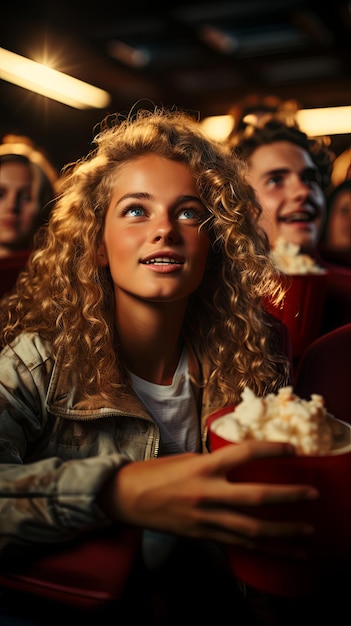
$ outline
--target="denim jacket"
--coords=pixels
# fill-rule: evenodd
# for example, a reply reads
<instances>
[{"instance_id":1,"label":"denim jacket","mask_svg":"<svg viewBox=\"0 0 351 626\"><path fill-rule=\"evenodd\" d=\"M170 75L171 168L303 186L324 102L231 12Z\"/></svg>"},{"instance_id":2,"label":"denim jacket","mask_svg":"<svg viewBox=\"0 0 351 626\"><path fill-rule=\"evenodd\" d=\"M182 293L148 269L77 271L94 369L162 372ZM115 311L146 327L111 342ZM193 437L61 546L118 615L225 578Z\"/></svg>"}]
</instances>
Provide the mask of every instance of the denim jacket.
<instances>
[{"instance_id":1,"label":"denim jacket","mask_svg":"<svg viewBox=\"0 0 351 626\"><path fill-rule=\"evenodd\" d=\"M114 403L108 406L102 398L89 402L82 400L79 388L71 375L63 370L60 356L54 363L50 342L42 340L37 334L24 333L2 351L0 360L0 550L11 544L33 545L38 542L55 542L72 538L85 530L92 530L112 523L95 502L96 495L108 477L126 462L157 457L160 437L159 428L131 388L128 395L117 394ZM193 385L202 432L203 450L206 453L206 416L212 409L200 387ZM189 369L196 380L201 380L204 363L187 343Z\"/></svg>"}]
</instances>

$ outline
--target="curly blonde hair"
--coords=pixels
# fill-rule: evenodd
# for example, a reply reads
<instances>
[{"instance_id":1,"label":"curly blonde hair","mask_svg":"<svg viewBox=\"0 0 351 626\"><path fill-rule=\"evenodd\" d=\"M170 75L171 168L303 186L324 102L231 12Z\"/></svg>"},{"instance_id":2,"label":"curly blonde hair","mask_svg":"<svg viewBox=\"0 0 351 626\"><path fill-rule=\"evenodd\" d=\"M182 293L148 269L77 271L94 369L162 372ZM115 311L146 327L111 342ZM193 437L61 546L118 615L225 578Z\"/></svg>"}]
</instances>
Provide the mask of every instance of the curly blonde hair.
<instances>
[{"instance_id":1,"label":"curly blonde hair","mask_svg":"<svg viewBox=\"0 0 351 626\"><path fill-rule=\"evenodd\" d=\"M186 164L196 181L200 198L209 214L200 228L208 228L212 245L207 269L199 289L190 297L184 326L213 365L207 384L214 395L220 394L224 403L237 402L245 384L261 395L286 383L288 376L288 363L272 340L272 328L262 303L266 296L277 303L284 297L279 275L270 258L268 240L257 224L260 209L252 188L245 181L241 159L232 157L227 148L207 138L196 119L187 112L156 106L152 111L143 109L123 118L118 115L108 117L101 124L92 149L86 157L67 165L62 172L58 197L48 227L41 230L26 269L19 277L14 292L3 301L0 308L1 346L10 343L22 332L36 332L52 342L54 359L61 350L66 368L77 373L87 397L99 392L109 399L116 387L122 390L126 380L126 372L118 356L114 311L114 291L109 269L100 265L98 259L98 247L103 235L104 222L113 189L116 170L125 163L147 153L153 153Z\"/></svg>"}]
</instances>

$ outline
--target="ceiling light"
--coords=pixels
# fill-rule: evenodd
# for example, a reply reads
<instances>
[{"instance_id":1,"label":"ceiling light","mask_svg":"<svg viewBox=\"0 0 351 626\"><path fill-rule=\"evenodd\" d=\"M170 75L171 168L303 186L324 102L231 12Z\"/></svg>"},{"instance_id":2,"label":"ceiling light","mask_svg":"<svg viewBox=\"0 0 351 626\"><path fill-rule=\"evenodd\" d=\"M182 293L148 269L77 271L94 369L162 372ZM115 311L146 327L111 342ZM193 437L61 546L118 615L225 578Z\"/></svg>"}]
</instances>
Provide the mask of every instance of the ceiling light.
<instances>
[{"instance_id":1,"label":"ceiling light","mask_svg":"<svg viewBox=\"0 0 351 626\"><path fill-rule=\"evenodd\" d=\"M0 79L4 80L77 109L100 108L104 108L108 106L111 99L109 93L103 90L70 76L29 59L1 48L0 49Z\"/></svg>"},{"instance_id":2,"label":"ceiling light","mask_svg":"<svg viewBox=\"0 0 351 626\"><path fill-rule=\"evenodd\" d=\"M337 134L347 134L351 133L351 106L334 107L315 109L301 109L295 113L295 119L300 129L310 137L319 137ZM233 129L235 120L233 116L229 115L224 115L220 116L211 116L203 119L201 124L207 134L213 139L221 141L225 140Z\"/></svg>"},{"instance_id":3,"label":"ceiling light","mask_svg":"<svg viewBox=\"0 0 351 626\"><path fill-rule=\"evenodd\" d=\"M336 107L315 109L306 109L297 111L296 116L297 122L300 128L310 136L319 136L339 134L346 134L351 133L351 106L340 106Z\"/></svg>"},{"instance_id":4,"label":"ceiling light","mask_svg":"<svg viewBox=\"0 0 351 626\"><path fill-rule=\"evenodd\" d=\"M233 128L234 124L234 117L231 115L222 115L220 116L212 116L205 118L201 123L203 129L209 137L218 141L224 141L229 135Z\"/></svg>"}]
</instances>

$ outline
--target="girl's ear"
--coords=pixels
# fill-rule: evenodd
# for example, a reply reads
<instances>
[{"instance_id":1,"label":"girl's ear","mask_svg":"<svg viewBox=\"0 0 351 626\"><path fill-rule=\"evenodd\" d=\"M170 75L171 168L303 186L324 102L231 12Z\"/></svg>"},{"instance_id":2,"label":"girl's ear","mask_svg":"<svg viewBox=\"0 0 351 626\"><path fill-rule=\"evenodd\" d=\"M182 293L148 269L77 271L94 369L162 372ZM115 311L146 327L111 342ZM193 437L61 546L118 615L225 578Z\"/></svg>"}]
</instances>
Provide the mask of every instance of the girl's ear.
<instances>
[{"instance_id":1,"label":"girl's ear","mask_svg":"<svg viewBox=\"0 0 351 626\"><path fill-rule=\"evenodd\" d=\"M104 242L101 242L98 247L98 252L97 250L98 256L98 261L100 266L108 266L109 263L108 260L106 249Z\"/></svg>"}]
</instances>

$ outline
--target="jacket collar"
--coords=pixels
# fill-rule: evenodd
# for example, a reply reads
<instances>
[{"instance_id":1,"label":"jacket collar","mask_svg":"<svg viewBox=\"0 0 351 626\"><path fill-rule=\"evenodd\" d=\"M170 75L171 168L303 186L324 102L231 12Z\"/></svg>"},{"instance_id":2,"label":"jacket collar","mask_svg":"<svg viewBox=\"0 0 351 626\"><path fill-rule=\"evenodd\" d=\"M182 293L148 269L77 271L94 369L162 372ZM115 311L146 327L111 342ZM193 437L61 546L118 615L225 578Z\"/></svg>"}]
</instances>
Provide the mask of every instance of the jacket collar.
<instances>
[{"instance_id":1,"label":"jacket collar","mask_svg":"<svg viewBox=\"0 0 351 626\"><path fill-rule=\"evenodd\" d=\"M63 367L63 354L59 354L53 368L47 395L47 403L49 411L54 414L71 419L79 419L83 420L96 419L98 413L101 418L112 414L135 415L148 419L152 418L129 384L125 393L116 391L115 396L109 403L100 395L88 400L84 399L77 377L74 372L66 371ZM203 376L201 362L190 340L185 340L188 358L189 368L194 393L199 416L201 412L203 391L201 384Z\"/></svg>"}]
</instances>

